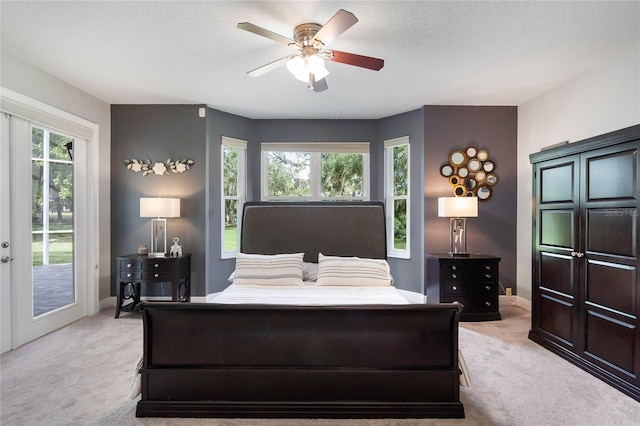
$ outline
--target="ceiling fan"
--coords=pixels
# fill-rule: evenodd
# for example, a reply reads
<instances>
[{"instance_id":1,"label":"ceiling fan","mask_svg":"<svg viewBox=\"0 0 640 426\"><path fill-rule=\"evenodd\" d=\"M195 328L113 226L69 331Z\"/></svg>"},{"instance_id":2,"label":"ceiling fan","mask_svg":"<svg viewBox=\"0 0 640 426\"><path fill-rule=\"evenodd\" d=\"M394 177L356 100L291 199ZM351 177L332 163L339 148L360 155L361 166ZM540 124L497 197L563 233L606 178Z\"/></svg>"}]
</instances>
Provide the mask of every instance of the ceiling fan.
<instances>
[{"instance_id":1,"label":"ceiling fan","mask_svg":"<svg viewBox=\"0 0 640 426\"><path fill-rule=\"evenodd\" d=\"M248 75L256 77L275 69L286 63L289 70L297 79L307 83L309 88L315 92L321 92L328 88L325 78L329 73L324 66L324 60L342 63L378 71L384 66L384 60L340 51L327 49L328 45L341 34L359 21L351 12L340 9L324 26L314 23L304 23L295 27L293 39L281 35L247 22L238 23L237 27L241 29L267 38L298 50L297 54L289 55L250 71Z\"/></svg>"}]
</instances>

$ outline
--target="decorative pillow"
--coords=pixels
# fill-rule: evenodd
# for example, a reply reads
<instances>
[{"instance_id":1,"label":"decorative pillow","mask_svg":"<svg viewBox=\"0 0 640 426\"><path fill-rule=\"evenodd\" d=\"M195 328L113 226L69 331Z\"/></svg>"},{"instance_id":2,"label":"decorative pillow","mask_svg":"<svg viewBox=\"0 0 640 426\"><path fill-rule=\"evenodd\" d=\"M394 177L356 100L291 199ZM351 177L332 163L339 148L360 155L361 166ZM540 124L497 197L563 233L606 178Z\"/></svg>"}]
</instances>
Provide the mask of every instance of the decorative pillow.
<instances>
[{"instance_id":1,"label":"decorative pillow","mask_svg":"<svg viewBox=\"0 0 640 426\"><path fill-rule=\"evenodd\" d=\"M353 257L343 257L325 256L319 252L319 260L318 277L317 284L322 285L345 286L386 286L391 285L392 281L389 266L386 260L380 259L373 259Z\"/></svg>"},{"instance_id":2,"label":"decorative pillow","mask_svg":"<svg viewBox=\"0 0 640 426\"><path fill-rule=\"evenodd\" d=\"M318 264L316 263L308 262L304 262L303 267L303 280L306 281L313 281L313 282L317 281L318 275Z\"/></svg>"},{"instance_id":3,"label":"decorative pillow","mask_svg":"<svg viewBox=\"0 0 640 426\"><path fill-rule=\"evenodd\" d=\"M233 284L248 285L302 285L303 273L303 259L304 253L268 255L262 255L238 253L236 260L236 267L233 280Z\"/></svg>"}]
</instances>

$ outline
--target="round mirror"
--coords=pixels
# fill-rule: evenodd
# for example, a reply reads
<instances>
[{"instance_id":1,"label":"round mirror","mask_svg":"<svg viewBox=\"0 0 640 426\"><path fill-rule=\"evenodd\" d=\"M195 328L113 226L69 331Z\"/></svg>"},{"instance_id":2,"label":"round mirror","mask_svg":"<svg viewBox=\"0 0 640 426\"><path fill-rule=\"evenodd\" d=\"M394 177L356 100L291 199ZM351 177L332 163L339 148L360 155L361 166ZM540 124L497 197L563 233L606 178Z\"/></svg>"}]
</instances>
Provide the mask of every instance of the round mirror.
<instances>
[{"instance_id":1,"label":"round mirror","mask_svg":"<svg viewBox=\"0 0 640 426\"><path fill-rule=\"evenodd\" d=\"M492 194L491 188L485 185L479 185L476 191L477 198L481 201L486 201L490 199Z\"/></svg>"},{"instance_id":2,"label":"round mirror","mask_svg":"<svg viewBox=\"0 0 640 426\"><path fill-rule=\"evenodd\" d=\"M466 149L466 153L469 158L475 157L477 153L477 148L472 146Z\"/></svg>"},{"instance_id":3,"label":"round mirror","mask_svg":"<svg viewBox=\"0 0 640 426\"><path fill-rule=\"evenodd\" d=\"M473 190L476 186L477 185L477 181L476 180L472 178L469 178L465 180L465 186L469 191Z\"/></svg>"},{"instance_id":4,"label":"round mirror","mask_svg":"<svg viewBox=\"0 0 640 426\"><path fill-rule=\"evenodd\" d=\"M450 153L449 157L449 161L452 166L457 167L461 166L465 163L466 159L466 156L464 152L459 150L455 150Z\"/></svg>"},{"instance_id":5,"label":"round mirror","mask_svg":"<svg viewBox=\"0 0 640 426\"><path fill-rule=\"evenodd\" d=\"M457 197L461 197L465 196L467 192L466 188L462 185L455 185L453 189L453 194Z\"/></svg>"},{"instance_id":6,"label":"round mirror","mask_svg":"<svg viewBox=\"0 0 640 426\"><path fill-rule=\"evenodd\" d=\"M463 179L461 178L457 175L452 175L449 179L449 183L454 186L458 185L463 183Z\"/></svg>"},{"instance_id":7,"label":"round mirror","mask_svg":"<svg viewBox=\"0 0 640 426\"><path fill-rule=\"evenodd\" d=\"M494 174L488 174L486 178L486 183L492 186L496 184L498 180L498 177Z\"/></svg>"},{"instance_id":8,"label":"round mirror","mask_svg":"<svg viewBox=\"0 0 640 426\"><path fill-rule=\"evenodd\" d=\"M462 167L458 169L458 175L463 178L467 177L469 173L468 169L464 167Z\"/></svg>"},{"instance_id":9,"label":"round mirror","mask_svg":"<svg viewBox=\"0 0 640 426\"><path fill-rule=\"evenodd\" d=\"M474 178L479 182L481 182L485 181L486 177L486 173L483 171L479 171L475 174Z\"/></svg>"},{"instance_id":10,"label":"round mirror","mask_svg":"<svg viewBox=\"0 0 640 426\"><path fill-rule=\"evenodd\" d=\"M479 150L477 154L477 158L481 161L485 161L488 159L489 155L487 151L483 150Z\"/></svg>"},{"instance_id":11,"label":"round mirror","mask_svg":"<svg viewBox=\"0 0 640 426\"><path fill-rule=\"evenodd\" d=\"M493 171L494 167L495 167L493 162L491 161L487 161L483 164L483 168L486 172L490 172Z\"/></svg>"},{"instance_id":12,"label":"round mirror","mask_svg":"<svg viewBox=\"0 0 640 426\"><path fill-rule=\"evenodd\" d=\"M467 166L470 172L476 172L481 169L482 165L482 163L477 159L473 158L468 162Z\"/></svg>"},{"instance_id":13,"label":"round mirror","mask_svg":"<svg viewBox=\"0 0 640 426\"><path fill-rule=\"evenodd\" d=\"M445 177L448 177L452 175L454 170L453 169L449 164L444 164L446 165L442 165L440 171L441 175Z\"/></svg>"}]
</instances>

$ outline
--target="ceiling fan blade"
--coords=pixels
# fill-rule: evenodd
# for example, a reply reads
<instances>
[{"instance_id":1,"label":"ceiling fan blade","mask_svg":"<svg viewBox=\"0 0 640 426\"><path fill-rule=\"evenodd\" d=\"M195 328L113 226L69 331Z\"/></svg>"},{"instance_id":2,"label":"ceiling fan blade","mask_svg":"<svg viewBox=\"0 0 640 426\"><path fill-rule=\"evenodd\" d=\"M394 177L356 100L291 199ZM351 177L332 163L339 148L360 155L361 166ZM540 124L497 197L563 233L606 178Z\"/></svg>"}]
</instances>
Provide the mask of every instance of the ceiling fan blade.
<instances>
[{"instance_id":1,"label":"ceiling fan blade","mask_svg":"<svg viewBox=\"0 0 640 426\"><path fill-rule=\"evenodd\" d=\"M248 72L247 74L252 77L256 77L260 76L281 66L285 64L289 58L289 56L286 56L257 68Z\"/></svg>"},{"instance_id":2,"label":"ceiling fan blade","mask_svg":"<svg viewBox=\"0 0 640 426\"><path fill-rule=\"evenodd\" d=\"M311 87L314 92L320 92L324 91L328 89L328 84L327 86L326 78L323 78L317 81L316 81L313 73L309 73L310 81L310 89Z\"/></svg>"},{"instance_id":3,"label":"ceiling fan blade","mask_svg":"<svg viewBox=\"0 0 640 426\"><path fill-rule=\"evenodd\" d=\"M356 23L358 22L358 19L350 12L340 9L334 15L318 32L314 37L314 40L320 41L324 46L328 46L332 41Z\"/></svg>"},{"instance_id":4,"label":"ceiling fan blade","mask_svg":"<svg viewBox=\"0 0 640 426\"><path fill-rule=\"evenodd\" d=\"M291 39L271 31L250 23L246 22L242 22L237 24L237 28L253 33L257 35L265 37L277 42L283 44L287 46L294 45L294 46L298 44L295 41Z\"/></svg>"},{"instance_id":5,"label":"ceiling fan blade","mask_svg":"<svg viewBox=\"0 0 640 426\"><path fill-rule=\"evenodd\" d=\"M335 51L331 51L329 59L332 61L365 68L373 70L378 71L384 66L384 60L376 58L365 56L345 52Z\"/></svg>"}]
</instances>

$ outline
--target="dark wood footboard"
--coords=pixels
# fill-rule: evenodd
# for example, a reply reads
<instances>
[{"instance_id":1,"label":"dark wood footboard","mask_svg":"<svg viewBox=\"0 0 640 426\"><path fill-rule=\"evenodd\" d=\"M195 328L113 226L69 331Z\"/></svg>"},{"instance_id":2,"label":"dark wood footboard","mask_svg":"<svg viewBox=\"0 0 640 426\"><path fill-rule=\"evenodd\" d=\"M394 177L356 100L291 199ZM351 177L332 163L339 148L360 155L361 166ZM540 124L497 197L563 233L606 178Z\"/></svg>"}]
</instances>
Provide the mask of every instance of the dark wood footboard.
<instances>
[{"instance_id":1,"label":"dark wood footboard","mask_svg":"<svg viewBox=\"0 0 640 426\"><path fill-rule=\"evenodd\" d=\"M164 303L142 303L144 323L144 365L142 371L142 395L135 414L140 417L365 418L463 418L465 412L459 398L458 337L459 312L455 305L353 306L298 307L294 306L192 304Z\"/></svg>"}]
</instances>

